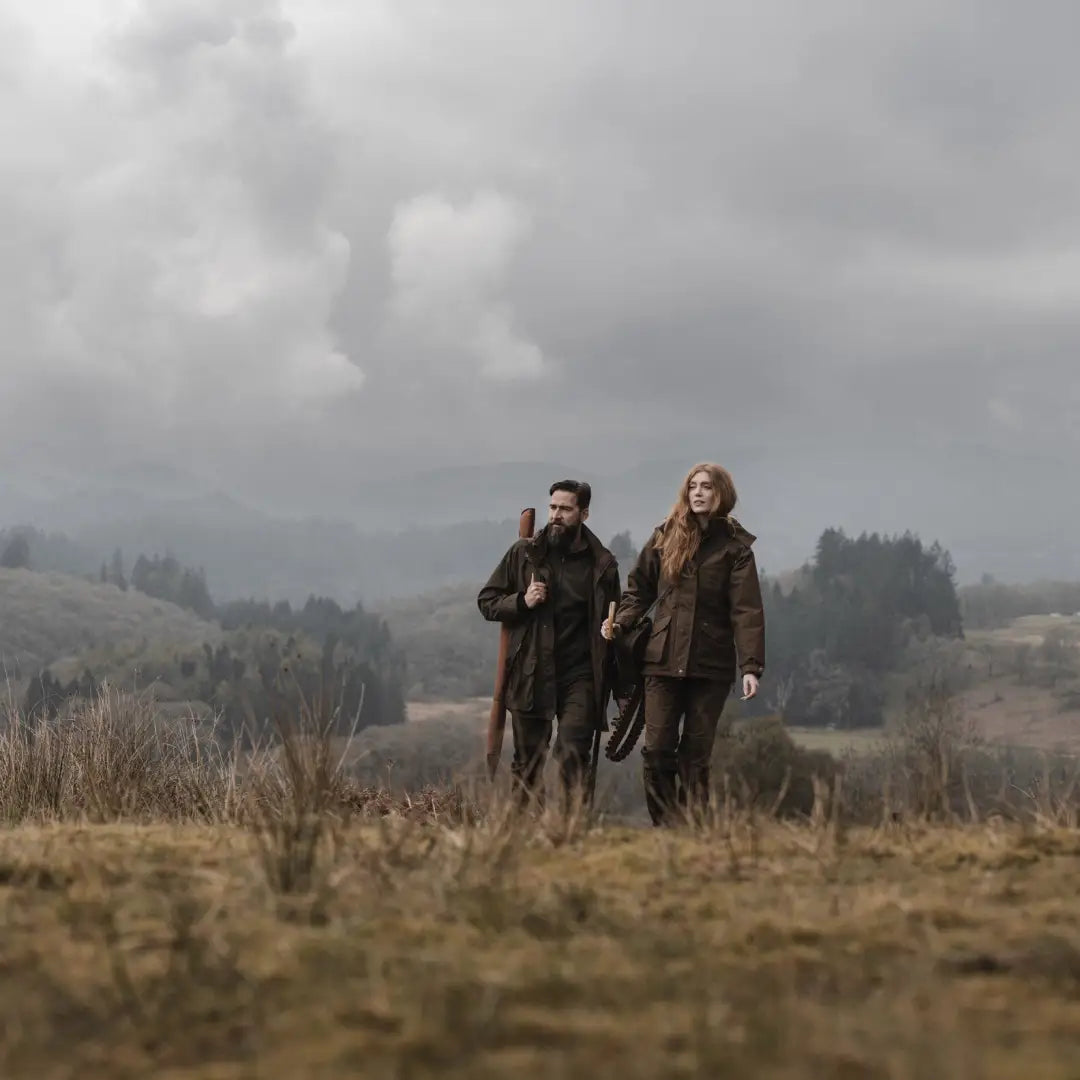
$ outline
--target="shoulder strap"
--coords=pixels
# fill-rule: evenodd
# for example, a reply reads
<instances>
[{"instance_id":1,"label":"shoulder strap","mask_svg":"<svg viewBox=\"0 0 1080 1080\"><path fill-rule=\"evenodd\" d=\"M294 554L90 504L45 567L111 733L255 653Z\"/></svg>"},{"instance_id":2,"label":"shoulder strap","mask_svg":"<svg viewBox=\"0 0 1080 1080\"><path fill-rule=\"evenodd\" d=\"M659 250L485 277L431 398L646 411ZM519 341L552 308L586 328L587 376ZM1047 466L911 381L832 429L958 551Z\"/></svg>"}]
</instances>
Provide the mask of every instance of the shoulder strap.
<instances>
[{"instance_id":1,"label":"shoulder strap","mask_svg":"<svg viewBox=\"0 0 1080 1080\"><path fill-rule=\"evenodd\" d=\"M651 617L660 604L671 592L676 585L673 581L665 588L635 622L635 626L640 625L643 620Z\"/></svg>"}]
</instances>

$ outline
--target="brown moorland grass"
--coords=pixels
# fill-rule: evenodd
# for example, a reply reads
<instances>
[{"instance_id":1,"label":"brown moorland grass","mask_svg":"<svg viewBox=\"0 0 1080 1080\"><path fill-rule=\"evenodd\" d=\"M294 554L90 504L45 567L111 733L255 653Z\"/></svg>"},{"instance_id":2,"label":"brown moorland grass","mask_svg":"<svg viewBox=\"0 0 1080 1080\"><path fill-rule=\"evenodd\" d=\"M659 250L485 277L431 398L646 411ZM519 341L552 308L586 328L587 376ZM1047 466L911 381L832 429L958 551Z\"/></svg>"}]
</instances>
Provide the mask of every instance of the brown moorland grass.
<instances>
[{"instance_id":1,"label":"brown moorland grass","mask_svg":"<svg viewBox=\"0 0 1080 1080\"><path fill-rule=\"evenodd\" d=\"M825 828L733 821L730 828L681 833L597 829L556 844L540 829L431 826L394 818L348 827L311 890L282 906L249 835L233 826L25 826L0 836L0 911L3 916L0 1073L6 1077L432 1077L979 1077L1074 1078L1080 1069L1080 838L1073 832L1016 827L918 828L830 835Z\"/></svg>"},{"instance_id":2,"label":"brown moorland grass","mask_svg":"<svg viewBox=\"0 0 1080 1080\"><path fill-rule=\"evenodd\" d=\"M278 749L242 763L193 744L191 733L157 729L140 703L114 695L49 728L11 724L0 740L0 812L9 825L0 835L0 1077L148 1077L212 1080L257 1077L736 1077L913 1080L921 1077L1066 1079L1080 1075L1080 847L1069 783L1019 813L930 822L907 813L878 825L854 825L841 814L840 784L815 783L816 803L806 819L782 820L756 804L739 805L730 786L706 823L673 831L611 827L583 816L517 815L498 792L429 791L404 798L357 786L340 770L340 755L313 713Z\"/></svg>"}]
</instances>

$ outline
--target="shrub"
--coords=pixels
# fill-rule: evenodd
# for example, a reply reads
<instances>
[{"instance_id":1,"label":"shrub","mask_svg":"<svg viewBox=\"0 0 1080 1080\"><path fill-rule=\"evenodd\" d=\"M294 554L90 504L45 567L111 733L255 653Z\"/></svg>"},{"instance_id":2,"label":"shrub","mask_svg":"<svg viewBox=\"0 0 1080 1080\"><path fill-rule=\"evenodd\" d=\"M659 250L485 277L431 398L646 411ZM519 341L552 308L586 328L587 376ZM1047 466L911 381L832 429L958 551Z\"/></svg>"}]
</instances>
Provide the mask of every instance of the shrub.
<instances>
[{"instance_id":1,"label":"shrub","mask_svg":"<svg viewBox=\"0 0 1080 1080\"><path fill-rule=\"evenodd\" d=\"M728 790L739 802L763 809L775 809L779 816L809 815L814 803L814 776L827 783L833 783L838 770L838 762L827 751L803 749L793 741L779 717L767 716L749 721L726 738L718 738L714 751L712 768L719 799L723 798L725 774L728 779Z\"/></svg>"}]
</instances>

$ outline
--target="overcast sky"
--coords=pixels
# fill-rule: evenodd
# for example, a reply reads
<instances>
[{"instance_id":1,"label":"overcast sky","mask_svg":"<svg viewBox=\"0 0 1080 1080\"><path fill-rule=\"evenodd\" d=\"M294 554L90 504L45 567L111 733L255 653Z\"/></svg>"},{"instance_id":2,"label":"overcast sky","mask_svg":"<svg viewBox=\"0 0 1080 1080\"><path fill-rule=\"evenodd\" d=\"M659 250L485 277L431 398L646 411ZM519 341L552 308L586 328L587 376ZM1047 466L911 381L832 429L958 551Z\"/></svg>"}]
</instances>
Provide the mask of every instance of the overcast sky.
<instances>
[{"instance_id":1,"label":"overcast sky","mask_svg":"<svg viewBox=\"0 0 1080 1080\"><path fill-rule=\"evenodd\" d=\"M139 0L0 0L0 313L0 450L8 472L28 458L59 477L169 464L241 497L332 508L337 484L390 458L401 466L544 458L606 467L656 456L732 460L745 446L771 444L793 473L821 460L871 461L875 446L983 447L1077 460L1080 425L1080 64L1080 6L1072 0L910 0L906 3L681 0Z\"/></svg>"}]
</instances>

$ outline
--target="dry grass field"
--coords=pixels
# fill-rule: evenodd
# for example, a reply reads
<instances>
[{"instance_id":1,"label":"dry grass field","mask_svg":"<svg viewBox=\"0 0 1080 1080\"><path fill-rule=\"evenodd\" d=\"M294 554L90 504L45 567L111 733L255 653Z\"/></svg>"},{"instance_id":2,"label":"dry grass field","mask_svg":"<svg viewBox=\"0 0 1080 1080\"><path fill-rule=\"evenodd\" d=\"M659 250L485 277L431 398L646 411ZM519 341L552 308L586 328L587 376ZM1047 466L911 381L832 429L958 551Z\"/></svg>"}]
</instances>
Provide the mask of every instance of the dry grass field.
<instances>
[{"instance_id":1,"label":"dry grass field","mask_svg":"<svg viewBox=\"0 0 1080 1080\"><path fill-rule=\"evenodd\" d=\"M1073 708L1064 709L1050 691L1037 687L1017 685L1006 680L995 680L975 687L963 695L964 708L983 737L992 742L1020 744L1046 750L1060 749L1074 753L1080 750L1080 710Z\"/></svg>"},{"instance_id":2,"label":"dry grass field","mask_svg":"<svg viewBox=\"0 0 1080 1080\"><path fill-rule=\"evenodd\" d=\"M498 789L418 792L404 799L359 786L339 769L338 750L303 717L279 750L239 763L173 726L163 730L141 704L114 695L53 726L9 723L0 740L0 920L0 1075L12 1078L158 1077L212 1080L240 1078L631 1077L911 1080L918 1078L1073 1080L1080 1072L1080 842L1075 784L1048 790L1006 812L908 813L858 825L838 784L820 784L810 813L788 818L726 796L704 823L671 830L614 827L597 817L514 814Z\"/></svg>"},{"instance_id":3,"label":"dry grass field","mask_svg":"<svg viewBox=\"0 0 1080 1080\"><path fill-rule=\"evenodd\" d=\"M354 823L334 837L308 886L287 894L273 883L252 834L240 827L123 824L24 826L0 836L0 911L3 916L0 1071L5 1077L332 1078L359 1077L589 1077L950 1078L1065 1080L1080 1075L1080 840L1076 831L990 826L837 832L826 824L789 826L737 817L704 831L555 830L511 824L445 825L394 817Z\"/></svg>"},{"instance_id":4,"label":"dry grass field","mask_svg":"<svg viewBox=\"0 0 1080 1080\"><path fill-rule=\"evenodd\" d=\"M1061 613L1048 615L1027 615L1011 620L1007 626L992 630L970 630L966 635L969 641L975 644L988 641L1005 644L1018 644L1025 643L1035 646L1040 645L1047 634L1054 632L1062 632L1080 635L1080 613Z\"/></svg>"}]
</instances>

